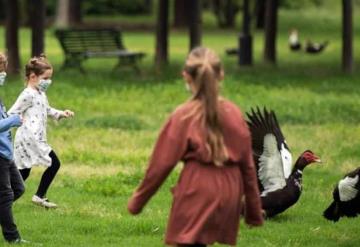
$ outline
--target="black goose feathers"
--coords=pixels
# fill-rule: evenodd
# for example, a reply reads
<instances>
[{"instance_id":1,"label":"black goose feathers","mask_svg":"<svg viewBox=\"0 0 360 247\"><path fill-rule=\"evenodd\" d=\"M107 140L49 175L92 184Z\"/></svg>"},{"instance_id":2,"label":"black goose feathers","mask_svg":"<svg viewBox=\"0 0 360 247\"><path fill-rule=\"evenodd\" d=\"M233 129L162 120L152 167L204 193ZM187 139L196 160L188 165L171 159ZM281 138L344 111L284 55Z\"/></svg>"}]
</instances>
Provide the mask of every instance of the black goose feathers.
<instances>
[{"instance_id":1,"label":"black goose feathers","mask_svg":"<svg viewBox=\"0 0 360 247\"><path fill-rule=\"evenodd\" d=\"M296 203L301 195L302 185L302 171L308 164L321 161L314 153L309 150L305 151L297 160L292 169L292 157L289 146L286 142L274 112L268 111L264 108L263 113L258 107L257 110L251 109L251 112L246 114L249 120L247 122L251 133L253 153L254 159L256 166L263 210L265 211L266 217L272 217L284 211Z\"/></svg>"},{"instance_id":2,"label":"black goose feathers","mask_svg":"<svg viewBox=\"0 0 360 247\"><path fill-rule=\"evenodd\" d=\"M355 217L360 214L360 167L349 173L342 179L339 182L336 186L333 192L333 201L330 205L324 212L324 217L329 220L336 222L343 216L350 217Z\"/></svg>"}]
</instances>

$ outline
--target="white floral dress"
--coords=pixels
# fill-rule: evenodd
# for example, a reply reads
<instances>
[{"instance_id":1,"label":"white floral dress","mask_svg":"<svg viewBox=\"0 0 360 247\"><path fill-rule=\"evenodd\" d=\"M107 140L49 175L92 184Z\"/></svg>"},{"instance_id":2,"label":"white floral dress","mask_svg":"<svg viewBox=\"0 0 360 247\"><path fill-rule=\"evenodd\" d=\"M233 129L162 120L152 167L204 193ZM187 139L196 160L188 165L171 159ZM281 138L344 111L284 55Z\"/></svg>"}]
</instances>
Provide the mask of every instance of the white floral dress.
<instances>
[{"instance_id":1,"label":"white floral dress","mask_svg":"<svg viewBox=\"0 0 360 247\"><path fill-rule=\"evenodd\" d=\"M14 143L14 159L15 163L19 169L30 168L37 165L42 165L47 167L51 167L51 158L48 156L52 149L47 142L46 128L47 124L47 115L57 120L60 118L63 112L50 107L47 98L46 94L30 87L26 87L19 96L14 104L8 112L8 114L21 114L24 120L23 125L19 127L16 133Z\"/></svg>"}]
</instances>

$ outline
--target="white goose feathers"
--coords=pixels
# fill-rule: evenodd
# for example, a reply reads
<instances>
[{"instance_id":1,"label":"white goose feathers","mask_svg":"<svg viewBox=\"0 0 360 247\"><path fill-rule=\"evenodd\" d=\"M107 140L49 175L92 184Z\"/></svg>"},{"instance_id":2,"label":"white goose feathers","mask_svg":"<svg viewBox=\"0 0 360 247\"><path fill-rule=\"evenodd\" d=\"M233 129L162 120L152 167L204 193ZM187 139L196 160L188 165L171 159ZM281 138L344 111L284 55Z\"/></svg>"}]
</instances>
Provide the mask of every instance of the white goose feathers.
<instances>
[{"instance_id":1,"label":"white goose feathers","mask_svg":"<svg viewBox=\"0 0 360 247\"><path fill-rule=\"evenodd\" d=\"M273 111L268 112L265 108L262 113L258 107L257 110L251 109L251 113L246 113L249 119L248 123L252 136L252 142L255 162L257 167L258 177L260 182L261 196L265 196L270 192L284 188L286 185L286 179L290 176L292 169L292 156L289 148L282 133L275 114Z\"/></svg>"}]
</instances>

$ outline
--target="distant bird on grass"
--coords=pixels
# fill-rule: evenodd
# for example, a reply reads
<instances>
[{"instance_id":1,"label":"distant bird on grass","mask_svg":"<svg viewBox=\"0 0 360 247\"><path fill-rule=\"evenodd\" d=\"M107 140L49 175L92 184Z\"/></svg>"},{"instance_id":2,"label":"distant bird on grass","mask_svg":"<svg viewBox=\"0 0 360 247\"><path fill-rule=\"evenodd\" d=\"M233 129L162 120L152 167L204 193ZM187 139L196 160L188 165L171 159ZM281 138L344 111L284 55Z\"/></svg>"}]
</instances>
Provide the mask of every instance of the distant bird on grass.
<instances>
[{"instance_id":1,"label":"distant bird on grass","mask_svg":"<svg viewBox=\"0 0 360 247\"><path fill-rule=\"evenodd\" d=\"M306 43L306 47L305 49L307 53L316 54L321 52L328 46L329 42L327 41L326 41L322 43L313 42L309 40L308 39Z\"/></svg>"},{"instance_id":2,"label":"distant bird on grass","mask_svg":"<svg viewBox=\"0 0 360 247\"><path fill-rule=\"evenodd\" d=\"M298 31L296 29L292 29L291 31L290 29L289 40L289 46L292 51L299 51L301 48L301 43L299 42L299 38Z\"/></svg>"},{"instance_id":3,"label":"distant bird on grass","mask_svg":"<svg viewBox=\"0 0 360 247\"><path fill-rule=\"evenodd\" d=\"M349 173L338 183L333 192L333 201L328 208L324 211L323 216L327 219L336 222L342 217L346 216L347 217L355 217L360 214L360 167Z\"/></svg>"},{"instance_id":4,"label":"distant bird on grass","mask_svg":"<svg viewBox=\"0 0 360 247\"><path fill-rule=\"evenodd\" d=\"M239 50L236 46L236 48L227 48L226 50L226 54L231 56L238 55L239 54Z\"/></svg>"},{"instance_id":5,"label":"distant bird on grass","mask_svg":"<svg viewBox=\"0 0 360 247\"><path fill-rule=\"evenodd\" d=\"M292 169L292 155L283 135L274 112L272 111L268 112L265 108L262 113L258 107L257 110L251 109L251 113L246 113L249 120L247 121L250 131L251 131L253 154L256 165L263 210L266 218L271 218L278 214L283 212L297 202L302 192L302 176L304 168L313 163L322 161L312 151L308 150L304 151L299 157Z\"/></svg>"},{"instance_id":6,"label":"distant bird on grass","mask_svg":"<svg viewBox=\"0 0 360 247\"><path fill-rule=\"evenodd\" d=\"M305 52L308 53L312 54L316 54L320 53L325 50L326 47L328 46L329 42L327 41L321 43L317 42L313 42L310 40L306 40L305 47ZM297 29L291 29L289 33L289 40L288 38L289 46L290 50L294 51L298 51L302 49L302 46L300 41L299 40L299 33Z\"/></svg>"}]
</instances>

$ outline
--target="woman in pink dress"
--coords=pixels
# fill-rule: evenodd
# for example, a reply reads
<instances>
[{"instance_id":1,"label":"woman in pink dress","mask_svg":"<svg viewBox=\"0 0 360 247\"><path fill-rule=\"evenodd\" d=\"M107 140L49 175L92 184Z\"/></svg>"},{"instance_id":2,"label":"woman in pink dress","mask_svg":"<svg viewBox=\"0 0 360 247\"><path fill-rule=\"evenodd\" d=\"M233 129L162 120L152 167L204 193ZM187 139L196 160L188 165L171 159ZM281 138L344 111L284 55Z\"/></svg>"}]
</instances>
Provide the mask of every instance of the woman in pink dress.
<instances>
[{"instance_id":1,"label":"woman in pink dress","mask_svg":"<svg viewBox=\"0 0 360 247\"><path fill-rule=\"evenodd\" d=\"M262 225L263 220L255 167L252 156L250 133L239 109L236 105L219 96L220 83L225 75L219 58L212 50L200 47L193 50L187 58L183 73L187 87L192 93L191 99L177 108L171 115L162 130L156 144L144 179L133 195L128 204L129 213L136 214L140 213L144 206L155 193L180 160L184 163L177 185L172 189L173 199L165 240L166 244L180 246L204 246L217 242L230 245L236 244L241 212L245 211L245 222L252 227Z\"/></svg>"}]
</instances>

